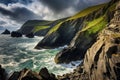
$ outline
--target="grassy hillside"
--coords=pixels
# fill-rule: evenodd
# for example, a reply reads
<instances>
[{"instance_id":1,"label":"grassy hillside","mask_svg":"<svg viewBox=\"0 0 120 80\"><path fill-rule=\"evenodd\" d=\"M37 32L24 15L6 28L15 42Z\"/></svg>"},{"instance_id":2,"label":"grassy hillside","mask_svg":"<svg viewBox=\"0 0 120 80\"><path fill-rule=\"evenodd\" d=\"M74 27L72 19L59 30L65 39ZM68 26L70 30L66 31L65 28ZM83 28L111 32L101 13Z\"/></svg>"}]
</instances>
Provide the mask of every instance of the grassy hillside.
<instances>
[{"instance_id":1,"label":"grassy hillside","mask_svg":"<svg viewBox=\"0 0 120 80\"><path fill-rule=\"evenodd\" d=\"M108 4L106 3L104 4L102 4L90 7L81 11L75 15L70 17L68 20L70 20L78 18L83 17L101 8L102 8Z\"/></svg>"},{"instance_id":2,"label":"grassy hillside","mask_svg":"<svg viewBox=\"0 0 120 80\"><path fill-rule=\"evenodd\" d=\"M50 31L47 33L50 34L56 31L61 25L62 24L67 21L72 20L83 17L95 11L100 9L101 8L102 8L108 4L106 3L104 4L102 4L90 7L81 11L75 15L70 17L67 19L63 21L56 25L52 28L51 27Z\"/></svg>"}]
</instances>

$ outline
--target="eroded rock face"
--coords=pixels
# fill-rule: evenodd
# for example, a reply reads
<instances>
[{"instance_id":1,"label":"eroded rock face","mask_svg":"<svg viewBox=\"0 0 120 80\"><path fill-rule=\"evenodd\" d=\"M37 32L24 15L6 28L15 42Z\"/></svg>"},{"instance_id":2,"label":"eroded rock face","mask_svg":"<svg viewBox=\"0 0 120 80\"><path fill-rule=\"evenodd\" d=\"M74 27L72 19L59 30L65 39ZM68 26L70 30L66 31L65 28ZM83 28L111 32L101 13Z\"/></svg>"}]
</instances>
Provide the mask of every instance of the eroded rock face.
<instances>
[{"instance_id":1,"label":"eroded rock face","mask_svg":"<svg viewBox=\"0 0 120 80\"><path fill-rule=\"evenodd\" d=\"M99 36L97 42L95 42L93 46L88 50L85 56L84 63L84 69L87 74L88 74L89 78L89 80L120 80L120 24L118 24L118 22L119 20L114 19L115 17L116 17L120 18L119 17L117 12L120 10L118 10L116 13L114 18L113 19L112 21L114 20L114 22L112 22L111 23L106 29L101 32Z\"/></svg>"},{"instance_id":2,"label":"eroded rock face","mask_svg":"<svg viewBox=\"0 0 120 80\"><path fill-rule=\"evenodd\" d=\"M75 60L79 60L83 59L85 54L87 50L88 49L92 46L95 41L96 41L98 34L100 31L96 32L97 33L93 33L91 34L86 36L87 33L88 35L87 31L81 31L81 30L77 32L75 36L72 40L69 46L67 47L69 48L64 49L58 53L57 54L55 57L55 62L58 63L67 63ZM112 6L111 5L118 1L118 0L115 1L115 0L112 1L107 4L109 5L107 5L103 8L90 14L85 18L88 19L95 19L99 17L104 14L106 13L104 12L108 10L107 15L106 18L107 16L107 22L109 23L114 16L115 11L111 11L110 13L108 9ZM105 25L104 28L106 27ZM73 57L74 55L74 59Z\"/></svg>"},{"instance_id":3,"label":"eroded rock face","mask_svg":"<svg viewBox=\"0 0 120 80\"><path fill-rule=\"evenodd\" d=\"M120 20L119 16L117 15L120 15L120 9L118 10L116 10L116 12L113 19L112 19L110 23L103 31L99 33L96 41L87 51L85 55L85 57L83 61L83 65L82 63L78 68L74 70L74 72L57 77L60 79L58 80L68 80L66 79L71 80L120 80L120 23L118 23ZM117 4L120 5L120 3Z\"/></svg>"}]
</instances>

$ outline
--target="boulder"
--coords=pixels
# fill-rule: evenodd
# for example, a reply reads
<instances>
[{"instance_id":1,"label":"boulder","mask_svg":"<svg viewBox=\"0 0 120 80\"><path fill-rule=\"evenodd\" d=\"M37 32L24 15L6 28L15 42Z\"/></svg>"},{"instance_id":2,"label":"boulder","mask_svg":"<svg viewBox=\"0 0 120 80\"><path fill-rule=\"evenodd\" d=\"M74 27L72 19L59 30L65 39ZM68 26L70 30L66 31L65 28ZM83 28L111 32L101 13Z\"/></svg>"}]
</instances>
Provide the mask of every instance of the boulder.
<instances>
[{"instance_id":1,"label":"boulder","mask_svg":"<svg viewBox=\"0 0 120 80\"><path fill-rule=\"evenodd\" d=\"M7 28L3 33L0 34L10 34L10 32Z\"/></svg>"},{"instance_id":2,"label":"boulder","mask_svg":"<svg viewBox=\"0 0 120 80\"><path fill-rule=\"evenodd\" d=\"M32 33L30 33L25 36L29 38L34 38L34 34Z\"/></svg>"},{"instance_id":3,"label":"boulder","mask_svg":"<svg viewBox=\"0 0 120 80\"><path fill-rule=\"evenodd\" d=\"M37 73L32 71L28 69L24 69L19 72L14 72L10 77L8 80L42 80L42 77L38 74Z\"/></svg>"},{"instance_id":4,"label":"boulder","mask_svg":"<svg viewBox=\"0 0 120 80\"><path fill-rule=\"evenodd\" d=\"M19 72L15 72L10 76L8 80L57 80L54 74L48 72L47 68L42 68L39 73L33 71L29 69L25 69L27 68L24 69ZM3 78L2 80L4 80Z\"/></svg>"},{"instance_id":5,"label":"boulder","mask_svg":"<svg viewBox=\"0 0 120 80\"><path fill-rule=\"evenodd\" d=\"M39 73L40 77L41 75L43 79L46 80L57 80L54 74L50 73L49 72L47 69L48 68L42 68Z\"/></svg>"},{"instance_id":6,"label":"boulder","mask_svg":"<svg viewBox=\"0 0 120 80\"><path fill-rule=\"evenodd\" d=\"M1 64L0 66L0 80L6 80L7 78L7 74L4 68L2 68Z\"/></svg>"},{"instance_id":7,"label":"boulder","mask_svg":"<svg viewBox=\"0 0 120 80\"><path fill-rule=\"evenodd\" d=\"M22 34L16 31L12 31L11 33L11 37L22 37Z\"/></svg>"}]
</instances>

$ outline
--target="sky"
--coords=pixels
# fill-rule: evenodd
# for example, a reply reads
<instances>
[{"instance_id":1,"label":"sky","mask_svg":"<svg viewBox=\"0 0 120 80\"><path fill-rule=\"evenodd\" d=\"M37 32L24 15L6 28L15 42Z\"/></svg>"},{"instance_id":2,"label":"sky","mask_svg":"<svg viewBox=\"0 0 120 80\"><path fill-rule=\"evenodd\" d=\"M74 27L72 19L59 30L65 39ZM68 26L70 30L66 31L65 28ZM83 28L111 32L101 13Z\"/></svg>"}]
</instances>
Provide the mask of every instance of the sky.
<instances>
[{"instance_id":1,"label":"sky","mask_svg":"<svg viewBox=\"0 0 120 80\"><path fill-rule=\"evenodd\" d=\"M83 9L89 6L95 5L107 2L110 0L0 0L0 29L5 29L5 28L13 30L18 29L22 26L22 24L26 22L28 20L55 20L61 18L67 17L73 15Z\"/></svg>"}]
</instances>

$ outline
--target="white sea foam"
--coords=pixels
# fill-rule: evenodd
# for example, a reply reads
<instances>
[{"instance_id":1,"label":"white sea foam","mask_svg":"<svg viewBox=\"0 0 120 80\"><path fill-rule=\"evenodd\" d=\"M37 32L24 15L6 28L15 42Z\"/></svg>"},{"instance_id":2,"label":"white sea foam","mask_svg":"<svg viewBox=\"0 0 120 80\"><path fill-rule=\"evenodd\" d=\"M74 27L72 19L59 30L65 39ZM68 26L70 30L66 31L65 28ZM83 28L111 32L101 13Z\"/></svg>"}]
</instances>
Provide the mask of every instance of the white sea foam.
<instances>
[{"instance_id":1,"label":"white sea foam","mask_svg":"<svg viewBox=\"0 0 120 80\"><path fill-rule=\"evenodd\" d=\"M35 45L42 39L41 37L29 38L24 37L20 38L12 38L9 36L4 35L0 35L0 64L7 69L7 71L11 72L13 71L20 70L26 67L31 69L37 71L44 67L47 67L48 68L50 72L52 72L56 74L60 74L61 75L65 73L72 72L75 67L81 63L81 61L72 62L69 64L55 64L54 60L54 56L62 49L66 47L66 46L54 49L49 50L49 49L38 50L34 49Z\"/></svg>"}]
</instances>

